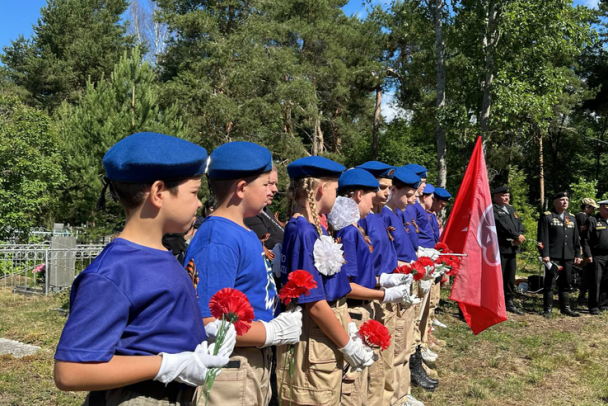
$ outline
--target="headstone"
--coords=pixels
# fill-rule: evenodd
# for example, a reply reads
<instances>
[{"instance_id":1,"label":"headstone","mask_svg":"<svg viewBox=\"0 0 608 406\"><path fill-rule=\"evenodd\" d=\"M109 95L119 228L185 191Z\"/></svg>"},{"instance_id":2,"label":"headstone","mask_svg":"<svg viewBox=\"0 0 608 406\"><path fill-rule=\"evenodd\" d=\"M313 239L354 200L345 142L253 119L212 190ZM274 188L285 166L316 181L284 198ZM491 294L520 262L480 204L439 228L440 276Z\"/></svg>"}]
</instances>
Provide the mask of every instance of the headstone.
<instances>
[{"instance_id":1,"label":"headstone","mask_svg":"<svg viewBox=\"0 0 608 406\"><path fill-rule=\"evenodd\" d=\"M46 274L49 279L49 288L51 292L59 291L72 285L75 275L75 254L74 250L76 246L76 238L72 236L53 236L51 242Z\"/></svg>"}]
</instances>

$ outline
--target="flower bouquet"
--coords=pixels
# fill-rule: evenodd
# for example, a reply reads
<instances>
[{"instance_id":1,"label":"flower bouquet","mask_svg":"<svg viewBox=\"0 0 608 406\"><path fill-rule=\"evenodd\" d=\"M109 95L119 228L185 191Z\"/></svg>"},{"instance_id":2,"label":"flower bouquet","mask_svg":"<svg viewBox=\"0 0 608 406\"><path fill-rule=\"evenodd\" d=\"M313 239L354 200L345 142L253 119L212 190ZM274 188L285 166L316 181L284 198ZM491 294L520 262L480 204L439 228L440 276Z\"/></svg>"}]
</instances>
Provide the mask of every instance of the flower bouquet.
<instances>
[{"instance_id":1,"label":"flower bouquet","mask_svg":"<svg viewBox=\"0 0 608 406\"><path fill-rule=\"evenodd\" d=\"M286 307L287 311L292 311L298 306L299 298L303 295L308 296L311 289L317 288L317 283L309 272L304 270L295 270L289 274L287 283L280 289L278 294L281 301ZM289 372L290 378L293 378L295 361L294 357L295 347L292 343L289 350ZM283 377L283 383L285 380L283 375ZM284 364L284 371L286 369Z\"/></svg>"},{"instance_id":2,"label":"flower bouquet","mask_svg":"<svg viewBox=\"0 0 608 406\"><path fill-rule=\"evenodd\" d=\"M362 324L359 330L359 333L364 343L373 349L379 348L381 350L386 350L390 346L391 340L391 336L389 331L386 326L379 322L375 320L369 320Z\"/></svg>"},{"instance_id":3,"label":"flower bouquet","mask_svg":"<svg viewBox=\"0 0 608 406\"><path fill-rule=\"evenodd\" d=\"M222 321L217 333L213 355L217 355L231 324L234 326L237 335L240 336L248 332L254 317L254 311L246 295L237 289L229 288L224 288L214 294L209 303L211 315L218 320ZM220 368L212 368L207 374L203 386L202 392L197 401L198 405L203 392L205 395L205 405L207 405L211 388Z\"/></svg>"}]
</instances>

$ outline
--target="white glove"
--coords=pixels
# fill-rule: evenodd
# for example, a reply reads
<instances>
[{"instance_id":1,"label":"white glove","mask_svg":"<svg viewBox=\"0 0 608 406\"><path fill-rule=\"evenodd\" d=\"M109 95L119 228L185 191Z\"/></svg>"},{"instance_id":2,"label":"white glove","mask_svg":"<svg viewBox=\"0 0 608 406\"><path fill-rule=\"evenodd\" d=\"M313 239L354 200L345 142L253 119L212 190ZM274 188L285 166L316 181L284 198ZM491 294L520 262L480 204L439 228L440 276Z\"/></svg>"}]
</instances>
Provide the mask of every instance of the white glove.
<instances>
[{"instance_id":1,"label":"white glove","mask_svg":"<svg viewBox=\"0 0 608 406\"><path fill-rule=\"evenodd\" d=\"M403 274L394 274L382 273L379 278L379 283L380 287L387 288L395 287L404 283L407 275Z\"/></svg>"},{"instance_id":2,"label":"white glove","mask_svg":"<svg viewBox=\"0 0 608 406\"><path fill-rule=\"evenodd\" d=\"M226 322L229 326L224 338L222 345L218 351L218 355L226 356L230 356L234 349L236 342L236 331L233 324ZM207 341L210 343L215 343L217 333L222 323L222 320L215 320L205 326L205 330L207 337Z\"/></svg>"},{"instance_id":3,"label":"white glove","mask_svg":"<svg viewBox=\"0 0 608 406\"><path fill-rule=\"evenodd\" d=\"M229 359L227 356L209 355L213 353L214 345L209 346L205 340L195 348L195 352L184 352L175 354L159 353L162 357L161 366L154 380L159 381L165 384L175 381L193 386L199 386L203 384L206 376L209 369L222 367L228 363Z\"/></svg>"},{"instance_id":4,"label":"white glove","mask_svg":"<svg viewBox=\"0 0 608 406\"><path fill-rule=\"evenodd\" d=\"M417 254L418 257L428 257L432 259L434 261L439 257L441 253L437 250L430 248L419 247Z\"/></svg>"},{"instance_id":5,"label":"white glove","mask_svg":"<svg viewBox=\"0 0 608 406\"><path fill-rule=\"evenodd\" d=\"M428 293L433 283L434 278L428 278L430 279L425 279L421 280L419 284L420 288L424 294Z\"/></svg>"},{"instance_id":6,"label":"white glove","mask_svg":"<svg viewBox=\"0 0 608 406\"><path fill-rule=\"evenodd\" d=\"M348 335L353 339L358 339L360 340L361 338L359 334L358 329L356 325L356 323L351 321L351 322L348 323L347 330Z\"/></svg>"},{"instance_id":7,"label":"white glove","mask_svg":"<svg viewBox=\"0 0 608 406\"><path fill-rule=\"evenodd\" d=\"M284 312L269 322L262 322L266 330L266 339L265 344L261 347L275 346L289 344L295 344L299 342L302 331L302 314L300 306L296 308L293 312Z\"/></svg>"},{"instance_id":8,"label":"white glove","mask_svg":"<svg viewBox=\"0 0 608 406\"><path fill-rule=\"evenodd\" d=\"M405 285L402 285L389 288L384 291L384 297L382 301L384 303L404 303L404 296L409 296L409 291Z\"/></svg>"},{"instance_id":9,"label":"white glove","mask_svg":"<svg viewBox=\"0 0 608 406\"><path fill-rule=\"evenodd\" d=\"M356 340L351 337L346 346L338 350L343 353L346 361L350 364L350 366L358 372L363 370L363 368L371 366L373 363L373 350L363 344L361 340Z\"/></svg>"},{"instance_id":10,"label":"white glove","mask_svg":"<svg viewBox=\"0 0 608 406\"><path fill-rule=\"evenodd\" d=\"M406 308L409 308L414 305L421 303L421 299L419 298L415 295L411 295L407 294L404 298L403 306Z\"/></svg>"}]
</instances>

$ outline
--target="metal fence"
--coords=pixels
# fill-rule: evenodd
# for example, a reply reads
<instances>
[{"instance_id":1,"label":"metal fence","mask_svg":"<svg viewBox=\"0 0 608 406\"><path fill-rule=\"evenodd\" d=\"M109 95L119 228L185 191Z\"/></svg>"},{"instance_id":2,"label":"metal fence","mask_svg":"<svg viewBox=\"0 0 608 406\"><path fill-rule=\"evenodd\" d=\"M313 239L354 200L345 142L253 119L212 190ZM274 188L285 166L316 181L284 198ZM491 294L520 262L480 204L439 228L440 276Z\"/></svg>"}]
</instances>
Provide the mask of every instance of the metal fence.
<instances>
[{"instance_id":1,"label":"metal fence","mask_svg":"<svg viewBox=\"0 0 608 406\"><path fill-rule=\"evenodd\" d=\"M57 292L69 287L76 275L86 268L97 256L103 249L105 245L76 245L72 247L56 248L46 244L7 244L0 246L0 287L9 288L16 292L47 295L48 293Z\"/></svg>"}]
</instances>

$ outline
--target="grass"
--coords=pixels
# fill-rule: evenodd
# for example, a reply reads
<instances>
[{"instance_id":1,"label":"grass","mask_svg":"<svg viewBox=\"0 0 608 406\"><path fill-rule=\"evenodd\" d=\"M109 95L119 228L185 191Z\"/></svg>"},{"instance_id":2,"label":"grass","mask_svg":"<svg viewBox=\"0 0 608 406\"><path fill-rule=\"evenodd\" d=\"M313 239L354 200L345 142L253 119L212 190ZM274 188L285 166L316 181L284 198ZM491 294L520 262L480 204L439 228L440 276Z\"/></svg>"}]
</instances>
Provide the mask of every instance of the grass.
<instances>
[{"instance_id":1,"label":"grass","mask_svg":"<svg viewBox=\"0 0 608 406\"><path fill-rule=\"evenodd\" d=\"M458 319L456 305L444 300L437 317L448 325L448 329L436 329L435 335L449 344L440 351L435 367L439 374L441 383L435 392L430 393L414 388L414 395L428 406L460 405L465 406L559 406L563 405L590 406L608 405L608 337L607 333L608 313L593 317L586 314L577 319L562 317L557 310L554 319L546 320L536 313L540 310L530 299L518 303L527 313L523 316L508 315L510 319L474 337L467 325ZM0 321L0 336L43 347L36 355L19 359L9 356L0 356L0 405L80 405L84 398L84 393L62 392L55 388L52 373L55 348L66 319L55 310L65 302L65 297L25 297L0 289L0 306L2 310ZM446 300L448 291L441 292Z\"/></svg>"},{"instance_id":2,"label":"grass","mask_svg":"<svg viewBox=\"0 0 608 406\"><path fill-rule=\"evenodd\" d=\"M448 325L448 329L436 329L434 333L436 337L447 341L448 345L439 352L439 358L435 365L440 377L440 386L432 394L415 387L413 394L428 406L458 405L471 406L519 405L552 406L570 405L585 406L608 405L608 337L607 333L608 313L597 316L589 316L586 312L578 319L562 317L557 310L553 319L547 320L538 314L540 304L528 299L518 303L526 313L522 316L508 314L509 320L474 336L466 324L459 320L455 303L444 301L437 318ZM442 291L442 298L447 299L449 291Z\"/></svg>"},{"instance_id":3,"label":"grass","mask_svg":"<svg viewBox=\"0 0 608 406\"><path fill-rule=\"evenodd\" d=\"M81 405L84 399L84 393L62 392L55 388L53 377L53 358L57 343L66 319L55 310L62 305L62 297L29 297L13 294L8 290L0 289L0 308L2 308L2 317L0 317L0 337L19 341L29 344L36 345L42 348L37 354L21 358L15 358L10 355L0 356L0 405Z\"/></svg>"}]
</instances>

